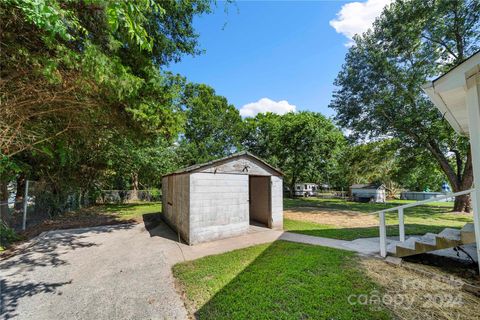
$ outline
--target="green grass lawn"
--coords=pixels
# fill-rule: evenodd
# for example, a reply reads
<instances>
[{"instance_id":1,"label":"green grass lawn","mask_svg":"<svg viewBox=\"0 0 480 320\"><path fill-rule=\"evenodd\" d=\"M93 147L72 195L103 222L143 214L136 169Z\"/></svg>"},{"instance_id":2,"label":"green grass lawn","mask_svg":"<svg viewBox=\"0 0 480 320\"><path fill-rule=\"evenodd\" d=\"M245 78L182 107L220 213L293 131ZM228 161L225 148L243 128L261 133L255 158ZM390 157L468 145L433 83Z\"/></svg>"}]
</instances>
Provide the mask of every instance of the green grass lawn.
<instances>
[{"instance_id":1,"label":"green grass lawn","mask_svg":"<svg viewBox=\"0 0 480 320\"><path fill-rule=\"evenodd\" d=\"M338 239L351 241L357 239L362 238L379 237L379 227L342 228L306 221L301 221L288 219L284 219L284 230L286 231L303 234L314 236ZM405 233L408 235L422 235L430 232L433 233L437 233L443 230L446 226L421 225L413 224L405 224ZM398 225L387 225L387 236L398 236L399 232Z\"/></svg>"},{"instance_id":2,"label":"green grass lawn","mask_svg":"<svg viewBox=\"0 0 480 320\"><path fill-rule=\"evenodd\" d=\"M437 202L426 205L405 209L405 231L407 235L420 235L430 232L437 233L447 227L456 228L460 228L467 223L474 221L471 215L450 213L453 207L453 203ZM287 231L316 236L348 240L369 237L375 237L379 236L378 227L340 228L342 227L303 221L284 219L284 229ZM296 207L313 207L330 211L341 210L355 211L366 214L408 203L412 203L413 201L396 200L385 204L363 203L352 202L336 199L301 198L299 199L285 199L284 202L285 209L292 209ZM387 235L392 236L398 236L398 216L396 211L386 213L387 229Z\"/></svg>"},{"instance_id":3,"label":"green grass lawn","mask_svg":"<svg viewBox=\"0 0 480 320\"><path fill-rule=\"evenodd\" d=\"M359 258L350 252L323 247L279 241L269 244L259 245L175 265L172 270L186 294L187 304L198 319L391 319L390 313L379 306L359 305L351 305L348 301L348 296L368 293L379 288L360 271L357 263Z\"/></svg>"},{"instance_id":4,"label":"green grass lawn","mask_svg":"<svg viewBox=\"0 0 480 320\"><path fill-rule=\"evenodd\" d=\"M309 198L297 198L293 199L289 198L284 198L284 208L287 209L294 207L315 207L342 210L348 210L362 212L366 213L373 212L402 205L417 202L410 200L391 200L386 202L385 204L381 203L364 203L348 201L341 199L326 199L311 197ZM427 211L433 210L434 211L440 211L444 212L451 211L453 207L453 202L432 202L422 206L422 208L427 208ZM418 207L406 209L412 211L418 210Z\"/></svg>"},{"instance_id":5,"label":"green grass lawn","mask_svg":"<svg viewBox=\"0 0 480 320\"><path fill-rule=\"evenodd\" d=\"M160 213L162 209L161 202L137 202L139 203L117 204L110 204L98 206L98 210L103 213L109 214L113 214L118 215L119 220L128 220L138 218L142 218L143 214L156 213Z\"/></svg>"}]
</instances>

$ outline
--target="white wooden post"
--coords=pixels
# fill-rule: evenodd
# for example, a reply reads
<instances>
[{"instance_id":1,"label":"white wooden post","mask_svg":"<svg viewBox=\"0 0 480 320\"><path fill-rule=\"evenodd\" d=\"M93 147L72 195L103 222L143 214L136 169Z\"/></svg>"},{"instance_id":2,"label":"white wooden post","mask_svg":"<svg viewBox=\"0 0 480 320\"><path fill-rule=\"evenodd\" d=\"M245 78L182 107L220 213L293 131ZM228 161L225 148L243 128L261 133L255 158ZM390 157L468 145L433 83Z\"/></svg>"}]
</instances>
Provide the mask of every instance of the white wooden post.
<instances>
[{"instance_id":1,"label":"white wooden post","mask_svg":"<svg viewBox=\"0 0 480 320\"><path fill-rule=\"evenodd\" d=\"M399 233L400 241L403 242L405 241L405 233L404 216L404 210L403 208L399 208L398 212L399 222Z\"/></svg>"},{"instance_id":2,"label":"white wooden post","mask_svg":"<svg viewBox=\"0 0 480 320\"><path fill-rule=\"evenodd\" d=\"M480 74L476 72L476 74L467 79L467 88L466 103L468 111L469 123L470 142L472 154L472 158L474 179L474 186L475 188L472 194L472 203L474 219L474 224L477 252L477 257L480 257L480 180ZM479 260L479 271L480 269L480 258Z\"/></svg>"},{"instance_id":3,"label":"white wooden post","mask_svg":"<svg viewBox=\"0 0 480 320\"><path fill-rule=\"evenodd\" d=\"M380 254L382 257L386 257L387 254L386 249L386 229L385 212L383 211L382 210L379 214L380 226L379 230L380 236Z\"/></svg>"},{"instance_id":4,"label":"white wooden post","mask_svg":"<svg viewBox=\"0 0 480 320\"><path fill-rule=\"evenodd\" d=\"M26 228L27 211L28 205L28 195L29 181L27 178L25 184L25 189L23 203L23 217L22 226L22 230L25 230Z\"/></svg>"}]
</instances>

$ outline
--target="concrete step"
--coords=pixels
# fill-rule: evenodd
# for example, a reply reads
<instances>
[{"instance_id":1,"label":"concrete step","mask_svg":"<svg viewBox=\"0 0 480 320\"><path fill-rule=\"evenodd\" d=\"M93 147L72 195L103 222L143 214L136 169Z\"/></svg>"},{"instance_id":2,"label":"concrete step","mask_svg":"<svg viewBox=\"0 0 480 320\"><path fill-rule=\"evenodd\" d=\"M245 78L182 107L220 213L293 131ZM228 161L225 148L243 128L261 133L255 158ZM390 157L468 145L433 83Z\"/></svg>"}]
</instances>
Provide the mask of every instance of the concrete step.
<instances>
[{"instance_id":1,"label":"concrete step","mask_svg":"<svg viewBox=\"0 0 480 320\"><path fill-rule=\"evenodd\" d=\"M475 243L474 223L467 223L461 230L452 228L446 228L438 234L428 233L420 237L410 237L404 242L395 242L387 246L387 253L393 256L400 257L404 257L428 252L433 251L455 247L464 244L468 244Z\"/></svg>"},{"instance_id":2,"label":"concrete step","mask_svg":"<svg viewBox=\"0 0 480 320\"><path fill-rule=\"evenodd\" d=\"M467 225L461 230L450 228L446 228L438 234L428 233L421 237L411 237L402 243L397 243L387 248L387 252L396 257L404 257L453 247L463 244L462 239L475 242L475 238L473 234L473 241L472 238L472 226Z\"/></svg>"},{"instance_id":3,"label":"concrete step","mask_svg":"<svg viewBox=\"0 0 480 320\"><path fill-rule=\"evenodd\" d=\"M438 237L443 238L450 240L459 241L461 240L461 234L460 230L451 228L446 228L438 234Z\"/></svg>"},{"instance_id":4,"label":"concrete step","mask_svg":"<svg viewBox=\"0 0 480 320\"><path fill-rule=\"evenodd\" d=\"M426 252L431 251L436 249L437 241L436 242L437 235L432 233L427 233L427 234L419 238L415 243L415 251L420 252Z\"/></svg>"},{"instance_id":5,"label":"concrete step","mask_svg":"<svg viewBox=\"0 0 480 320\"><path fill-rule=\"evenodd\" d=\"M461 240L463 244L468 244L475 243L475 237L474 224L472 223L468 223L461 229L460 234L461 232Z\"/></svg>"},{"instance_id":6,"label":"concrete step","mask_svg":"<svg viewBox=\"0 0 480 320\"><path fill-rule=\"evenodd\" d=\"M413 237L409 237L405 242L399 243L396 245L395 256L398 257L403 257L412 255L417 254L415 249L416 243L416 241L420 238Z\"/></svg>"},{"instance_id":7,"label":"concrete step","mask_svg":"<svg viewBox=\"0 0 480 320\"><path fill-rule=\"evenodd\" d=\"M449 248L457 246L462 244L460 230L451 228L447 228L438 234L438 235L436 239L436 244L437 250Z\"/></svg>"},{"instance_id":8,"label":"concrete step","mask_svg":"<svg viewBox=\"0 0 480 320\"><path fill-rule=\"evenodd\" d=\"M395 256L396 250L396 248L399 242L397 241L392 242L394 243L390 243L388 244L387 242L387 254L394 256Z\"/></svg>"}]
</instances>

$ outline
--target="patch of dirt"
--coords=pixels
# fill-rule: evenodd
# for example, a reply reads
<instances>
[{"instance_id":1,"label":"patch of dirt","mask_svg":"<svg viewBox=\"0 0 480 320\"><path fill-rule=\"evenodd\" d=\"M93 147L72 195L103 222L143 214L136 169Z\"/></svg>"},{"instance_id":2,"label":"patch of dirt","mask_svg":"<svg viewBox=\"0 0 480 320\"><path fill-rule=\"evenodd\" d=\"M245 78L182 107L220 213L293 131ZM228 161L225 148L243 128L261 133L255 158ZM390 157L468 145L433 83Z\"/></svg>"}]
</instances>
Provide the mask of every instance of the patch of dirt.
<instances>
[{"instance_id":1,"label":"patch of dirt","mask_svg":"<svg viewBox=\"0 0 480 320\"><path fill-rule=\"evenodd\" d=\"M48 219L39 224L29 228L25 231L18 234L22 240L14 243L4 251L0 253L0 258L4 259L16 254L18 251L23 249L26 241L37 236L43 232L54 230L83 228L110 225L138 223L142 223L143 221L142 217L138 217L135 219L120 219L119 216L114 213L107 213L102 211L100 207L92 207L70 212L67 212L52 219Z\"/></svg>"},{"instance_id":2,"label":"patch of dirt","mask_svg":"<svg viewBox=\"0 0 480 320\"><path fill-rule=\"evenodd\" d=\"M284 217L288 219L313 222L316 223L341 227L347 228L366 227L378 226L378 221L374 215L370 215L354 211L321 209L313 207L297 207L284 210Z\"/></svg>"},{"instance_id":3,"label":"patch of dirt","mask_svg":"<svg viewBox=\"0 0 480 320\"><path fill-rule=\"evenodd\" d=\"M437 270L430 276L410 270L402 266L394 266L377 259L362 259L359 264L369 277L383 288L383 292L364 292L370 302L373 297L384 306L392 311L398 319L446 320L454 319L458 320L475 319L480 313L480 298L461 289L464 282L448 273ZM441 277L449 280L448 282L437 280Z\"/></svg>"},{"instance_id":4,"label":"patch of dirt","mask_svg":"<svg viewBox=\"0 0 480 320\"><path fill-rule=\"evenodd\" d=\"M143 221L142 219L133 219L123 220L119 219L119 216L114 213L107 213L96 207L90 207L92 208L87 208L65 213L52 219L45 220L44 222L27 230L22 235L30 238L39 234L42 232L46 231L62 229L68 229L99 226L106 225L110 225L130 223L139 223Z\"/></svg>"},{"instance_id":5,"label":"patch of dirt","mask_svg":"<svg viewBox=\"0 0 480 320\"><path fill-rule=\"evenodd\" d=\"M404 262L415 267L418 271L419 270L431 273L446 273L460 278L468 283L480 287L480 278L477 274L478 270L478 265L476 262L461 260L453 258L449 258L432 254L426 253L402 258Z\"/></svg>"}]
</instances>

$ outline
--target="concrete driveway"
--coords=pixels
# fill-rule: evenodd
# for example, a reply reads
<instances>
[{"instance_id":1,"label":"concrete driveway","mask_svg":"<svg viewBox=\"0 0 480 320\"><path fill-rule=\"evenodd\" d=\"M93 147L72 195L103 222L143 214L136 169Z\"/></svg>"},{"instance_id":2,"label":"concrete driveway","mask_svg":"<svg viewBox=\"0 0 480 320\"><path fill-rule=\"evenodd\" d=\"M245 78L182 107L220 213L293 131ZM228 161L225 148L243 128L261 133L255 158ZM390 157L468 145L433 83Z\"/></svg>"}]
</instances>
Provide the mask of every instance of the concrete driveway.
<instances>
[{"instance_id":1,"label":"concrete driveway","mask_svg":"<svg viewBox=\"0 0 480 320\"><path fill-rule=\"evenodd\" d=\"M48 232L33 240L25 251L0 263L1 299L0 317L7 319L113 319L184 319L188 317L183 303L175 288L170 266L180 261L194 259L207 255L219 253L256 244L274 241L281 236L282 232L265 229L252 230L249 235L193 246L176 243L177 235L162 223L152 230L147 231L142 223L138 225L121 225Z\"/></svg>"},{"instance_id":2,"label":"concrete driveway","mask_svg":"<svg viewBox=\"0 0 480 320\"><path fill-rule=\"evenodd\" d=\"M176 263L221 253L262 243L269 243L278 239L354 251L366 255L376 255L378 251L378 239L360 239L353 241L336 240L273 230L251 225L247 235L190 246L178 242L178 236L162 222L154 227L147 230L143 224L133 224L53 231L48 232L30 241L24 251L8 259L0 261L0 315L2 319L29 319L33 320L54 319L186 319L188 315L182 300L175 288L171 268Z\"/></svg>"}]
</instances>

